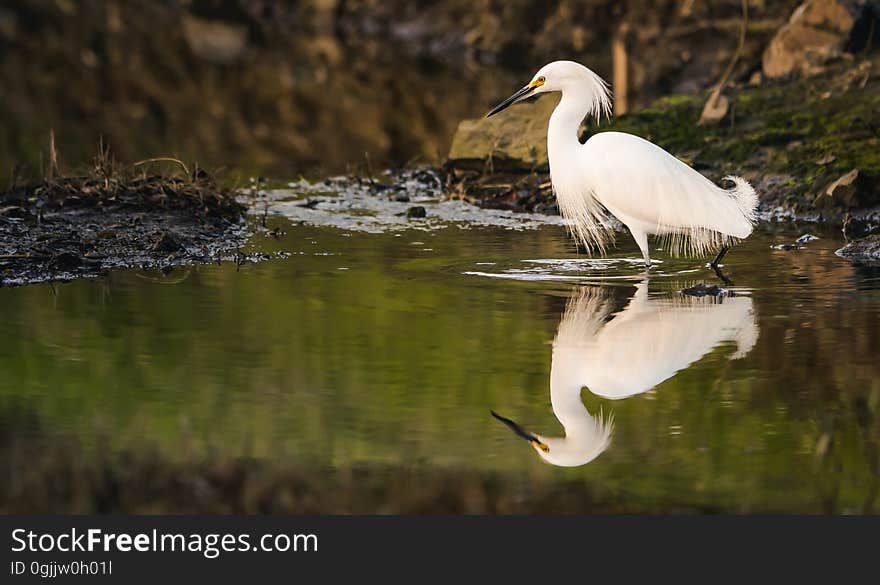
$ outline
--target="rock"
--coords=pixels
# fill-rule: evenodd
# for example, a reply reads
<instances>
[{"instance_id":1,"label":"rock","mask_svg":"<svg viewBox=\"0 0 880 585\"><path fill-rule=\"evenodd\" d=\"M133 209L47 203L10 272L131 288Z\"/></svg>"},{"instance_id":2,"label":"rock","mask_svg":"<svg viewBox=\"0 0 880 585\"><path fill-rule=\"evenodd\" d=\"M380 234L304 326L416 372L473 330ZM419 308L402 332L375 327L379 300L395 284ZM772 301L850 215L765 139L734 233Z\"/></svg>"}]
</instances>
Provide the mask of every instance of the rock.
<instances>
[{"instance_id":1,"label":"rock","mask_svg":"<svg viewBox=\"0 0 880 585\"><path fill-rule=\"evenodd\" d=\"M68 251L63 251L52 256L49 265L50 270L62 271L75 269L82 264L82 258L76 253Z\"/></svg>"},{"instance_id":2,"label":"rock","mask_svg":"<svg viewBox=\"0 0 880 585\"><path fill-rule=\"evenodd\" d=\"M183 30L186 41L193 53L198 57L206 61L216 64L229 64L237 62L244 54L247 47L248 31L246 25L229 23L216 20L208 20L186 15L183 20Z\"/></svg>"},{"instance_id":3,"label":"rock","mask_svg":"<svg viewBox=\"0 0 880 585\"><path fill-rule=\"evenodd\" d=\"M714 285L708 285L701 283L691 287L683 289L679 292L686 295L698 297L711 296L718 296L728 293L727 289Z\"/></svg>"},{"instance_id":4,"label":"rock","mask_svg":"<svg viewBox=\"0 0 880 585\"><path fill-rule=\"evenodd\" d=\"M459 169L484 170L488 164L492 170L536 170L545 171L549 169L546 145L546 135L550 115L558 102L558 98L545 96L533 102L515 105L493 117L461 121L455 134L448 158L452 166Z\"/></svg>"},{"instance_id":5,"label":"rock","mask_svg":"<svg viewBox=\"0 0 880 585\"><path fill-rule=\"evenodd\" d=\"M873 233L880 232L880 226L874 225L862 219L853 217L851 214L847 213L843 220L842 229L844 237L848 240L863 238Z\"/></svg>"},{"instance_id":6,"label":"rock","mask_svg":"<svg viewBox=\"0 0 880 585\"><path fill-rule=\"evenodd\" d=\"M159 236L152 246L152 251L157 252L168 253L175 252L181 249L183 245L179 237L170 231L164 231Z\"/></svg>"},{"instance_id":7,"label":"rock","mask_svg":"<svg viewBox=\"0 0 880 585\"><path fill-rule=\"evenodd\" d=\"M802 246L812 241L820 239L820 238L814 235L808 233L801 236L797 238L796 243L797 244Z\"/></svg>"},{"instance_id":8,"label":"rock","mask_svg":"<svg viewBox=\"0 0 880 585\"><path fill-rule=\"evenodd\" d=\"M864 8L863 3L856 0L807 0L796 9L787 23L774 36L763 55L763 73L768 78L782 77L795 73L809 74L828 61L841 55Z\"/></svg>"},{"instance_id":9,"label":"rock","mask_svg":"<svg viewBox=\"0 0 880 585\"><path fill-rule=\"evenodd\" d=\"M875 234L860 240L853 241L835 252L837 255L855 263L866 264L880 264L880 234Z\"/></svg>"},{"instance_id":10,"label":"rock","mask_svg":"<svg viewBox=\"0 0 880 585\"><path fill-rule=\"evenodd\" d=\"M870 204L875 195L874 191L876 186L872 180L858 169L852 169L829 184L827 188L814 201L814 206L818 208L842 207L848 209L858 208Z\"/></svg>"},{"instance_id":11,"label":"rock","mask_svg":"<svg viewBox=\"0 0 880 585\"><path fill-rule=\"evenodd\" d=\"M416 218L425 218L427 214L426 209L422 206L415 206L409 208L406 213L406 217L409 219Z\"/></svg>"},{"instance_id":12,"label":"rock","mask_svg":"<svg viewBox=\"0 0 880 585\"><path fill-rule=\"evenodd\" d=\"M808 242L820 239L819 237L808 233L809 234L804 234L797 238L794 243L790 244L786 243L774 245L771 246L771 249L785 251L801 250Z\"/></svg>"}]
</instances>

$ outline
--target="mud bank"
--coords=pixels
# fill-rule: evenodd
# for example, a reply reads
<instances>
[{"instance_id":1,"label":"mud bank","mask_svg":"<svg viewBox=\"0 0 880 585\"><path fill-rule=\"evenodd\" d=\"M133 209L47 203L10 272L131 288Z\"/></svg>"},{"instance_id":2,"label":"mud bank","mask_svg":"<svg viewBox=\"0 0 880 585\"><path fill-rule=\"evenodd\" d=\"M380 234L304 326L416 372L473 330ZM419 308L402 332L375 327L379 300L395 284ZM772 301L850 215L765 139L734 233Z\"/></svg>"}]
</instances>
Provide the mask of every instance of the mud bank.
<instances>
[{"instance_id":1,"label":"mud bank","mask_svg":"<svg viewBox=\"0 0 880 585\"><path fill-rule=\"evenodd\" d=\"M219 187L211 175L200 169L186 169L183 174L155 175L136 168L120 169L107 156L101 156L87 175L61 178L48 177L42 181L13 187L0 197L0 286L13 286L49 281L62 281L102 275L109 269L138 267L166 271L185 264L226 260L241 262L260 258L244 256L239 250L247 239L248 231L242 220L244 209L231 190Z\"/></svg>"}]
</instances>

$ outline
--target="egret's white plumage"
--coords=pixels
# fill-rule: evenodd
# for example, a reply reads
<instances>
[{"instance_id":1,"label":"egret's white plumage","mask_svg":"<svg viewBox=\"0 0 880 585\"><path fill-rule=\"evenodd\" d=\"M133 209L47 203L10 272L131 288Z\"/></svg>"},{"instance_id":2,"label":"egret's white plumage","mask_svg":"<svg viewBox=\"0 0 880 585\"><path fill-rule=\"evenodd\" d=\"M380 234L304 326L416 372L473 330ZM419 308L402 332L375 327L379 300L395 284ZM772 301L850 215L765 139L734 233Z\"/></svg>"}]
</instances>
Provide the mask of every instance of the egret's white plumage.
<instances>
[{"instance_id":1,"label":"egret's white plumage","mask_svg":"<svg viewBox=\"0 0 880 585\"><path fill-rule=\"evenodd\" d=\"M734 183L731 189L723 189L657 145L634 135L618 132L599 132L581 144L578 134L581 123L588 116L599 118L610 115L611 99L607 84L588 68L572 61L556 61L541 68L530 83L492 111L491 115L524 98L547 92L562 92L562 97L550 118L547 142L552 185L561 211L574 237L588 248L603 252L614 239L609 213L627 226L640 248L648 265L650 261L647 235L660 235L666 248L673 254L702 255L729 245L752 233L758 199L753 188L742 178L731 176L725 178Z\"/></svg>"},{"instance_id":2,"label":"egret's white plumage","mask_svg":"<svg viewBox=\"0 0 880 585\"><path fill-rule=\"evenodd\" d=\"M530 440L539 456L549 463L560 466L580 466L593 460L610 446L613 423L611 417L593 416L581 401L581 390L585 387L594 394L607 399L622 399L650 390L698 360L724 341L733 341L737 346L728 358L737 360L749 353L757 340L758 330L750 298L742 296L724 298L721 302L713 297L681 297L650 299L645 281L637 286L635 294L621 311L613 314L614 305L606 290L598 287L583 287L572 296L561 319L553 346L550 379L550 396L553 412L565 430L565 437L548 437L531 433L502 417L519 435Z\"/></svg>"},{"instance_id":3,"label":"egret's white plumage","mask_svg":"<svg viewBox=\"0 0 880 585\"><path fill-rule=\"evenodd\" d=\"M646 392L701 358L724 340L737 343L731 359L741 358L750 352L759 335L750 298L745 296L725 297L721 303L714 297L695 297L682 295L677 297L652 299L648 296L647 281L642 281L625 308L608 320L612 309L611 304L600 288L584 287L578 296L572 298L561 321L555 343L551 373L551 388L581 388L585 386L594 394L609 399L620 399Z\"/></svg>"}]
</instances>

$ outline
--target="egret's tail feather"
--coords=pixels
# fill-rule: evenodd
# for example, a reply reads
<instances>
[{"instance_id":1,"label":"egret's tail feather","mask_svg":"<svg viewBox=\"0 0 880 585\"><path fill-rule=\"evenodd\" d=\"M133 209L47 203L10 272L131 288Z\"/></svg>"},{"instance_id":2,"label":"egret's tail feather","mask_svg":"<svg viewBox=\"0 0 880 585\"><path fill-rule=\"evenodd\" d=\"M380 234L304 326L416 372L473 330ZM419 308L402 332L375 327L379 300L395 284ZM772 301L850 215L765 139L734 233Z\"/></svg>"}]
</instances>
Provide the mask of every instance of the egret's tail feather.
<instances>
[{"instance_id":1,"label":"egret's tail feather","mask_svg":"<svg viewBox=\"0 0 880 585\"><path fill-rule=\"evenodd\" d=\"M729 175L723 179L734 183L734 187L725 191L735 201L740 212L751 227L755 225L757 218L758 197L756 192L749 182L739 176Z\"/></svg>"},{"instance_id":2,"label":"egret's tail feather","mask_svg":"<svg viewBox=\"0 0 880 585\"><path fill-rule=\"evenodd\" d=\"M729 189L722 189L706 179L704 184L705 192L691 199L692 205L688 205L688 212L697 219L692 223L684 221L683 215L676 210L676 217L659 221L655 232L659 236L662 247L674 256L702 256L717 252L720 247L733 245L750 234L756 221L758 198L754 189L746 180L736 176L727 176L723 179L733 182L734 186Z\"/></svg>"}]
</instances>

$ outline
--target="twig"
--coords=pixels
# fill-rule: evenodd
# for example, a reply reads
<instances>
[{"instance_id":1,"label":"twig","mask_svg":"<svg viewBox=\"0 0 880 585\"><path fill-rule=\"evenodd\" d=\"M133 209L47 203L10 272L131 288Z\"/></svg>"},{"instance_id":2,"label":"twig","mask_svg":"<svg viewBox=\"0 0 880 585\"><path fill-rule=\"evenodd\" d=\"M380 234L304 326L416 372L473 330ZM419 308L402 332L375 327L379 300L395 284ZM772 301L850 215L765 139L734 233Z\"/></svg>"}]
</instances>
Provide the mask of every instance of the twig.
<instances>
[{"instance_id":1,"label":"twig","mask_svg":"<svg viewBox=\"0 0 880 585\"><path fill-rule=\"evenodd\" d=\"M190 173L186 165L178 159L171 157L157 157L143 160L135 163L131 165L132 168L135 167L154 162L174 162L178 164L182 167L188 177Z\"/></svg>"},{"instance_id":2,"label":"twig","mask_svg":"<svg viewBox=\"0 0 880 585\"><path fill-rule=\"evenodd\" d=\"M748 11L748 0L742 0L742 18L737 47L726 69L722 75L719 81L711 93L707 103L708 109L712 109L717 105L717 101L734 70L744 48L748 25L749 18Z\"/></svg>"},{"instance_id":3,"label":"twig","mask_svg":"<svg viewBox=\"0 0 880 585\"><path fill-rule=\"evenodd\" d=\"M49 162L47 178L49 182L53 181L55 172L57 169L57 152L55 144L55 140L54 129L50 129L49 138Z\"/></svg>"},{"instance_id":4,"label":"twig","mask_svg":"<svg viewBox=\"0 0 880 585\"><path fill-rule=\"evenodd\" d=\"M369 151L365 151L364 153L366 164L367 176L371 186L375 186L376 182L373 177L373 169L370 158Z\"/></svg>"}]
</instances>

